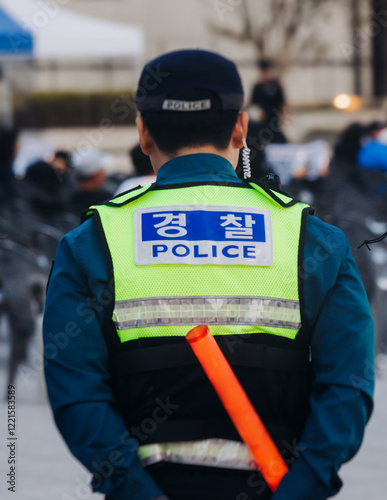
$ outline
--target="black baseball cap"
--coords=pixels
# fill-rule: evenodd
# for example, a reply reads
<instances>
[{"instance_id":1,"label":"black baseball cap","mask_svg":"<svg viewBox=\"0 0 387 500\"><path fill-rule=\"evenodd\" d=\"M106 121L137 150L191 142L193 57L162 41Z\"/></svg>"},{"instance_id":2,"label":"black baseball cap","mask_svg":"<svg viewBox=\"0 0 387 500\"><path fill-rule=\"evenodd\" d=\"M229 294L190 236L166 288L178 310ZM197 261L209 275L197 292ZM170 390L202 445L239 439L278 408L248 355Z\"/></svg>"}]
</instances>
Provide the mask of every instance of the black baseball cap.
<instances>
[{"instance_id":1,"label":"black baseball cap","mask_svg":"<svg viewBox=\"0 0 387 500\"><path fill-rule=\"evenodd\" d=\"M136 97L136 104L140 113L169 111L192 112L203 111L211 109L232 110L240 111L243 105L244 93L242 83L237 68L233 62L216 53L202 50L180 50L161 55L146 64L140 77Z\"/></svg>"}]
</instances>

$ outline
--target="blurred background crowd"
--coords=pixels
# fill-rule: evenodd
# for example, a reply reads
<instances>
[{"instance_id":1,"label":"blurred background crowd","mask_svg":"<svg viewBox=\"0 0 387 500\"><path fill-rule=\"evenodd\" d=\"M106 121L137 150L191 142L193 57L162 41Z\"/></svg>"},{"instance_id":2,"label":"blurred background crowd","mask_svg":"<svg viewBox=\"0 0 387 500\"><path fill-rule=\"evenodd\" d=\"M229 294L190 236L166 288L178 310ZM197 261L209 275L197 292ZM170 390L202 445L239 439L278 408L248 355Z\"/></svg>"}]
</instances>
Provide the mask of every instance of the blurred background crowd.
<instances>
[{"instance_id":1,"label":"blurred background crowd","mask_svg":"<svg viewBox=\"0 0 387 500\"><path fill-rule=\"evenodd\" d=\"M283 189L314 207L317 216L343 230L347 235L362 276L375 316L378 353L387 353L387 240L369 250L361 242L376 238L387 230L387 0L259 0L167 0L160 2L149 0L0 0L0 342L1 396L7 384L17 381L18 367L31 365L31 350L41 351L39 336L46 284L58 242L64 234L78 225L82 211L119 193L155 180L149 160L141 151L136 141L134 93L141 66L149 59L169 50L192 47L214 50L234 60L242 75L246 93L245 106L250 116L248 137L253 177L259 179L270 173L279 174Z\"/></svg>"}]
</instances>

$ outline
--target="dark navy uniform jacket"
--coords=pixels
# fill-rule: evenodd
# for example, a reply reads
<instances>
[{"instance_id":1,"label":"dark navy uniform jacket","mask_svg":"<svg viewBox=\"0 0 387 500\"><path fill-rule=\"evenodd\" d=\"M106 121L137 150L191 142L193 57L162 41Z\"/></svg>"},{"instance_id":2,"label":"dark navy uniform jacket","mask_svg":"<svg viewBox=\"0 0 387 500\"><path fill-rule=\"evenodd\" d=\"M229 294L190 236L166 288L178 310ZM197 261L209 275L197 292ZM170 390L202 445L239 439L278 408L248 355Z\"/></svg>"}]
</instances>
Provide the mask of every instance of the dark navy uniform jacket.
<instances>
[{"instance_id":1,"label":"dark navy uniform jacket","mask_svg":"<svg viewBox=\"0 0 387 500\"><path fill-rule=\"evenodd\" d=\"M102 332L105 308L109 299L106 292L109 287L107 265L94 221L90 219L64 237L59 246L48 289L44 322L45 367L48 392L57 425L72 452L94 475L93 486L96 491L107 493L116 490L115 499L148 500L163 494L146 470L142 468L136 454L137 444L124 425L122 417L115 408L107 369L109 353ZM296 459L271 500L323 499L337 492L341 485L337 472L341 464L349 460L360 447L365 426L371 414L374 379L373 366L374 345L373 338L373 323L368 302L358 271L343 232L308 214L304 259L304 278L305 312L307 321L314 326L311 342L311 352L315 377L310 400L311 412L296 454ZM200 154L176 158L161 166L156 182L161 185L201 181L241 182L228 162L219 156Z\"/></svg>"}]
</instances>

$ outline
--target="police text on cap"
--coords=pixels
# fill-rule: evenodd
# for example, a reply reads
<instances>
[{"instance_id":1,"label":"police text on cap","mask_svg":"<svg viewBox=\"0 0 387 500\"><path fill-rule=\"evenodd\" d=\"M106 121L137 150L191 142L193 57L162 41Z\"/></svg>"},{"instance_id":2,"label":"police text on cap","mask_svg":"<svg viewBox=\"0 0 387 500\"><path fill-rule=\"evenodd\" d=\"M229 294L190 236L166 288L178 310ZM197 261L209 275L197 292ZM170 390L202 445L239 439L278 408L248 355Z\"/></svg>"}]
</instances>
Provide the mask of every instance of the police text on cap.
<instances>
[{"instance_id":1,"label":"police text on cap","mask_svg":"<svg viewBox=\"0 0 387 500\"><path fill-rule=\"evenodd\" d=\"M183 101L179 100L165 99L163 103L162 109L172 111L200 111L212 108L211 107L211 103L210 99L199 100L195 101Z\"/></svg>"}]
</instances>

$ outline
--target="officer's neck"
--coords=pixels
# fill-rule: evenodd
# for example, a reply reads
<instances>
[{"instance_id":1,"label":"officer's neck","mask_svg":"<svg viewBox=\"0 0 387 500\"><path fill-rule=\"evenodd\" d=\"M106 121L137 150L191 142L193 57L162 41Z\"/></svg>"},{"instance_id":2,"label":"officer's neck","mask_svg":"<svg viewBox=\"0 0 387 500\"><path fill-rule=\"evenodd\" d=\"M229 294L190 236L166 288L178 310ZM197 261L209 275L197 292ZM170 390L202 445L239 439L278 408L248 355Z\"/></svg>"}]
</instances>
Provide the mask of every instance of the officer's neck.
<instances>
[{"instance_id":1,"label":"officer's neck","mask_svg":"<svg viewBox=\"0 0 387 500\"><path fill-rule=\"evenodd\" d=\"M154 148L152 152L149 156L154 170L156 174L163 165L169 161L175 158L188 155L198 154L202 154L204 153L217 155L223 157L231 163L235 170L238 163L239 153L239 149L235 149L230 145L226 150L220 150L210 145L198 147L193 148L189 147L179 149L176 153L172 155L168 155L162 152L158 148Z\"/></svg>"}]
</instances>

